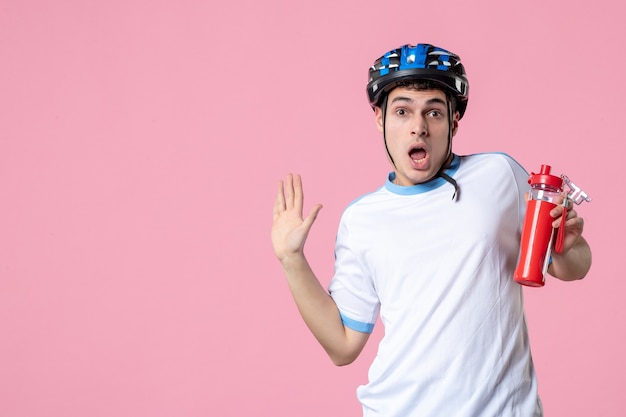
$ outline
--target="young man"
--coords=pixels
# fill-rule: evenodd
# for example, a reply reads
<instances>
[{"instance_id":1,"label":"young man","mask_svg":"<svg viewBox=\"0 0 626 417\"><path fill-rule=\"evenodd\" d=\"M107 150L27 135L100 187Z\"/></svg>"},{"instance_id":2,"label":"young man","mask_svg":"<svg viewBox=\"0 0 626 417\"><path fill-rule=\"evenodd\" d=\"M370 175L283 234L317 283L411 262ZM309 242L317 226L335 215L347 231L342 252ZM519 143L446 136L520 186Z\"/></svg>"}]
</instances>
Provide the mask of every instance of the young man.
<instances>
[{"instance_id":1,"label":"young man","mask_svg":"<svg viewBox=\"0 0 626 417\"><path fill-rule=\"evenodd\" d=\"M379 315L386 330L369 373L369 383L356 390L365 416L403 417L448 416L543 416L531 355L523 309L522 287L513 280L526 202L528 173L512 159L504 154L453 155L451 145L467 106L468 82L459 56L432 45L404 45L381 56L371 68L367 92L393 168L383 187L354 201L343 213L337 237L335 271L328 293L317 280L303 253L306 237L322 205L317 205L303 218L303 191L300 176L287 175L285 183L280 182L275 202L272 241L274 250L284 269L289 286L303 319L335 364L344 365L354 361L363 348ZM566 234L562 253L554 253L548 273L562 280L582 279L592 264L590 249L582 235L583 221L574 210L566 211ZM562 205L551 211L555 228L562 222Z\"/></svg>"}]
</instances>

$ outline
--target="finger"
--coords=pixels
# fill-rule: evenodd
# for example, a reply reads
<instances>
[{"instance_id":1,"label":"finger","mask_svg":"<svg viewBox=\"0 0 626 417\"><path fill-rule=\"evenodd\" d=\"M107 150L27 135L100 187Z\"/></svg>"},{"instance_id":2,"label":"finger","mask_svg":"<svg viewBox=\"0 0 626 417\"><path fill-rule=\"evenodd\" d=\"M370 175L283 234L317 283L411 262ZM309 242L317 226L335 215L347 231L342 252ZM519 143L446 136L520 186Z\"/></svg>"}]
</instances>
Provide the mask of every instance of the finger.
<instances>
[{"instance_id":1,"label":"finger","mask_svg":"<svg viewBox=\"0 0 626 417\"><path fill-rule=\"evenodd\" d=\"M573 200L569 198L568 193L568 192L563 191L560 195L554 202L558 204L566 207L568 211L573 209Z\"/></svg>"},{"instance_id":2,"label":"finger","mask_svg":"<svg viewBox=\"0 0 626 417\"><path fill-rule=\"evenodd\" d=\"M292 174L288 174L286 178L285 185L285 206L287 210L291 209L293 207L294 201L293 177L293 175Z\"/></svg>"},{"instance_id":3,"label":"finger","mask_svg":"<svg viewBox=\"0 0 626 417\"><path fill-rule=\"evenodd\" d=\"M554 207L550 212L551 217L552 216L554 220L552 224L553 228L558 228L561 223L564 207L561 205ZM569 216L569 213L566 213L566 216Z\"/></svg>"},{"instance_id":4,"label":"finger","mask_svg":"<svg viewBox=\"0 0 626 417\"><path fill-rule=\"evenodd\" d=\"M562 216L563 210L563 206L561 205L557 205L557 206L553 208L550 212L550 214L553 218L557 218L561 216Z\"/></svg>"},{"instance_id":5,"label":"finger","mask_svg":"<svg viewBox=\"0 0 626 417\"><path fill-rule=\"evenodd\" d=\"M274 218L284 211L285 211L284 185L283 181L279 181L276 194L273 212Z\"/></svg>"},{"instance_id":6,"label":"finger","mask_svg":"<svg viewBox=\"0 0 626 417\"><path fill-rule=\"evenodd\" d=\"M574 210L569 210L566 217L568 220L577 217L577 212Z\"/></svg>"},{"instance_id":7,"label":"finger","mask_svg":"<svg viewBox=\"0 0 626 417\"><path fill-rule=\"evenodd\" d=\"M572 229L577 229L581 231L581 234L584 226L584 221L581 217L577 217L572 219L568 219L566 222L566 227Z\"/></svg>"},{"instance_id":8,"label":"finger","mask_svg":"<svg viewBox=\"0 0 626 417\"><path fill-rule=\"evenodd\" d=\"M578 217L576 211L572 210L566 214L565 224L567 228L575 227L580 227L581 231L583 226L584 222L582 218ZM559 227L563 220L562 216L553 222L552 226L555 228Z\"/></svg>"},{"instance_id":9,"label":"finger","mask_svg":"<svg viewBox=\"0 0 626 417\"><path fill-rule=\"evenodd\" d=\"M303 190L301 176L296 174L294 177L294 208L302 217L304 195Z\"/></svg>"}]
</instances>

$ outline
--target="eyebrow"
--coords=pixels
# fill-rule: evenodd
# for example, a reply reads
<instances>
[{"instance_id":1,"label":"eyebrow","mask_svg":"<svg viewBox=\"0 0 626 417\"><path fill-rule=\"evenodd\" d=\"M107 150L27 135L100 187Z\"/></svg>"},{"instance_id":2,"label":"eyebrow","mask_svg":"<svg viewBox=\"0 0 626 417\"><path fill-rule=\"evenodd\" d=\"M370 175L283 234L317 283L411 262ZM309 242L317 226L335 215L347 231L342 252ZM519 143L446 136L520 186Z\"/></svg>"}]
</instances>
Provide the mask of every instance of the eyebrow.
<instances>
[{"instance_id":1,"label":"eyebrow","mask_svg":"<svg viewBox=\"0 0 626 417\"><path fill-rule=\"evenodd\" d=\"M437 97L429 99L424 104L429 105L437 103L441 104L445 106L448 103L442 99ZM412 98L403 96L398 96L393 99L392 99L391 103L394 103L400 101L408 102L412 103L414 101Z\"/></svg>"}]
</instances>

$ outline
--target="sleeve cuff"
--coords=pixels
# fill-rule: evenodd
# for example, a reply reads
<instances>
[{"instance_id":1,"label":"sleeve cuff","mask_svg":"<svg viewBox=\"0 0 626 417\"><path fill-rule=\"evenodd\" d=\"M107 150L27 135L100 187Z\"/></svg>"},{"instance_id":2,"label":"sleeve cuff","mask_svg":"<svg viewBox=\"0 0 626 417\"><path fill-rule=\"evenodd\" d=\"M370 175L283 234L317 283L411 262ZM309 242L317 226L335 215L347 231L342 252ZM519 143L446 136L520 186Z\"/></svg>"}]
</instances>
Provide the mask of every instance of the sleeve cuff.
<instances>
[{"instance_id":1,"label":"sleeve cuff","mask_svg":"<svg viewBox=\"0 0 626 417\"><path fill-rule=\"evenodd\" d=\"M374 327L374 323L365 323L351 319L340 312L340 315L344 326L356 331L369 334L372 333Z\"/></svg>"}]
</instances>

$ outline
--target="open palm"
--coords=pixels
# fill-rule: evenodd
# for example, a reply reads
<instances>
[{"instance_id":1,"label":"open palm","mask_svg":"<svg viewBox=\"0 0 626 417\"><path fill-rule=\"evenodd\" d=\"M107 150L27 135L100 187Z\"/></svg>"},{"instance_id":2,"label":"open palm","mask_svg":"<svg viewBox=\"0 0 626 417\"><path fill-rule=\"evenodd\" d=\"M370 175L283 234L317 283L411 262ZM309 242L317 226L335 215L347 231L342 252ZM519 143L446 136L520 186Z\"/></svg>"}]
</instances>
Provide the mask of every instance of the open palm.
<instances>
[{"instance_id":1,"label":"open palm","mask_svg":"<svg viewBox=\"0 0 626 417\"><path fill-rule=\"evenodd\" d=\"M306 218L303 218L303 205L304 197L301 176L289 174L284 182L280 181L278 187L273 210L273 222L271 234L272 243L275 254L279 260L283 260L291 255L303 253L304 245L312 225L322 207L321 203L313 206Z\"/></svg>"}]
</instances>

